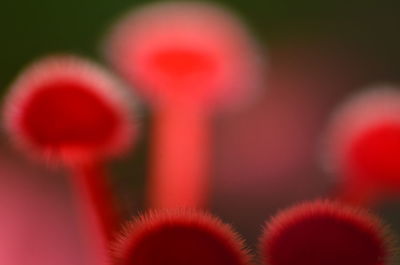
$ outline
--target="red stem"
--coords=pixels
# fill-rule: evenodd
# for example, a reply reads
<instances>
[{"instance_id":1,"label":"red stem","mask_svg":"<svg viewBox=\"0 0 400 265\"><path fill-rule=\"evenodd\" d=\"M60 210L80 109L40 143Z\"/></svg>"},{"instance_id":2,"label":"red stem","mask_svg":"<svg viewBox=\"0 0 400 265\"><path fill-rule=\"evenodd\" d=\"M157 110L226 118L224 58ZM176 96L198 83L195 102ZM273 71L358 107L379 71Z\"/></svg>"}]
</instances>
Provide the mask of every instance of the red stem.
<instances>
[{"instance_id":1,"label":"red stem","mask_svg":"<svg viewBox=\"0 0 400 265\"><path fill-rule=\"evenodd\" d=\"M368 208L374 206L382 195L381 192L379 183L372 183L367 180L362 182L352 179L345 181L339 188L336 192L334 198L344 203L354 205L360 207L366 207Z\"/></svg>"},{"instance_id":2,"label":"red stem","mask_svg":"<svg viewBox=\"0 0 400 265\"><path fill-rule=\"evenodd\" d=\"M154 127L153 136L151 176L149 187L149 202L151 207L156 208L178 208L182 207L193 208L202 208L206 206L207 202L209 183L208 176L210 139L209 134L209 118L207 114L194 106L175 107L175 105L156 111L154 119Z\"/></svg>"},{"instance_id":3,"label":"red stem","mask_svg":"<svg viewBox=\"0 0 400 265\"><path fill-rule=\"evenodd\" d=\"M101 163L88 163L74 168L74 177L76 186L80 188L80 195L85 198L90 206L100 228L101 233L106 239L108 241L112 240L115 231L118 227L118 215L116 209L116 204L110 190L110 186L107 182L107 178Z\"/></svg>"}]
</instances>

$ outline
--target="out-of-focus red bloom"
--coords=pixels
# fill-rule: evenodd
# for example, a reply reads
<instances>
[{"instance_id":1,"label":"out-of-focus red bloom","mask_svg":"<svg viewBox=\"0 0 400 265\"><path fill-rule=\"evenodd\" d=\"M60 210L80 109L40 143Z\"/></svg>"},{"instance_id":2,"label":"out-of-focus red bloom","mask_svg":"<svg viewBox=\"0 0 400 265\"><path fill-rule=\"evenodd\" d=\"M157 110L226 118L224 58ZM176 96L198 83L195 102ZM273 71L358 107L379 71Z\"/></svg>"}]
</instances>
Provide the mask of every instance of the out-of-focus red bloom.
<instances>
[{"instance_id":1,"label":"out-of-focus red bloom","mask_svg":"<svg viewBox=\"0 0 400 265\"><path fill-rule=\"evenodd\" d=\"M245 265L249 264L250 260L247 252L244 248L242 240L238 236L229 226L223 223L217 218L203 213L186 210L175 210L173 211L157 211L151 212L135 220L128 225L115 247L116 258L121 265L223 265Z\"/></svg>"},{"instance_id":2,"label":"out-of-focus red bloom","mask_svg":"<svg viewBox=\"0 0 400 265\"><path fill-rule=\"evenodd\" d=\"M66 162L82 162L87 160L100 159L118 154L129 146L134 135L128 104L111 76L99 67L85 60L70 56L52 56L35 63L23 72L11 88L10 93L6 98L4 111L5 121L5 126L11 138L28 153L37 158Z\"/></svg>"},{"instance_id":3,"label":"out-of-focus red bloom","mask_svg":"<svg viewBox=\"0 0 400 265\"><path fill-rule=\"evenodd\" d=\"M191 2L171 2L154 4L136 10L117 22L107 40L105 50L109 60L127 79L139 89L152 101L170 102L195 104L230 105L236 102L242 102L254 93L253 89L260 86L261 74L261 59L253 41L243 25L231 14L223 9L210 4Z\"/></svg>"},{"instance_id":4,"label":"out-of-focus red bloom","mask_svg":"<svg viewBox=\"0 0 400 265\"><path fill-rule=\"evenodd\" d=\"M329 128L327 139L327 166L343 180L343 195L346 200L363 202L376 200L379 194L388 191L400 191L400 92L390 88L383 87L379 90L368 91L356 96L343 105L335 114Z\"/></svg>"},{"instance_id":5,"label":"out-of-focus red bloom","mask_svg":"<svg viewBox=\"0 0 400 265\"><path fill-rule=\"evenodd\" d=\"M189 2L171 2L149 5L138 9L119 20L110 32L106 40L105 49L106 56L113 66L155 106L154 147L149 196L150 206L163 208L188 207L194 208L203 207L207 204L209 157L210 136L209 115L216 109L230 109L247 101L261 85L262 75L261 59L255 44L243 25L231 14L223 9L212 4Z\"/></svg>"},{"instance_id":6,"label":"out-of-focus red bloom","mask_svg":"<svg viewBox=\"0 0 400 265\"><path fill-rule=\"evenodd\" d=\"M89 61L77 57L66 55L59 55L45 58L35 63L26 69L12 86L6 99L4 111L5 121L5 126L9 135L20 148L35 159L49 161L51 165L58 163L62 164L72 171L71 180L75 189L78 209L82 218L82 232L87 234L88 244L99 250L102 259L106 254L106 238L111 235L115 226L117 216L105 178L102 173L102 167L105 159L119 154L127 149L135 136L134 125L130 116L130 108L126 98L119 89L117 82L104 70Z\"/></svg>"},{"instance_id":7,"label":"out-of-focus red bloom","mask_svg":"<svg viewBox=\"0 0 400 265\"><path fill-rule=\"evenodd\" d=\"M261 240L261 253L267 265L291 265L295 264L302 265L382 265L391 264L391 242L386 237L386 232L379 219L363 211L327 201L316 201L302 204L285 210L272 219L267 225Z\"/></svg>"}]
</instances>

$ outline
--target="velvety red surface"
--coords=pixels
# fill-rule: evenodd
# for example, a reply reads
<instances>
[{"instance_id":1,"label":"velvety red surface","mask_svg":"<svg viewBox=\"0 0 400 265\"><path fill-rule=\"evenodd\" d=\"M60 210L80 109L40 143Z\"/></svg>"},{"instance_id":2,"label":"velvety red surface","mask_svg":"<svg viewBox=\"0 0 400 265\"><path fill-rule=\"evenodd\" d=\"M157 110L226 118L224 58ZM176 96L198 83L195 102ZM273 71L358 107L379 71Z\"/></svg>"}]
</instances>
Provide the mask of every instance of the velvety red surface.
<instances>
[{"instance_id":1,"label":"velvety red surface","mask_svg":"<svg viewBox=\"0 0 400 265\"><path fill-rule=\"evenodd\" d=\"M109 106L96 95L88 90L85 86L75 81L62 80L51 83L46 83L32 94L24 107L24 112L22 120L22 126L26 131L26 133L35 144L45 148L58 149L62 149L66 147L90 148L102 145L113 135L115 128L118 124L118 117Z\"/></svg>"},{"instance_id":2,"label":"velvety red surface","mask_svg":"<svg viewBox=\"0 0 400 265\"><path fill-rule=\"evenodd\" d=\"M372 181L376 183L381 182L400 185L400 124L394 122L390 123L378 124L362 132L354 139L349 148L347 164L348 170L363 180L359 181Z\"/></svg>"},{"instance_id":3,"label":"velvety red surface","mask_svg":"<svg viewBox=\"0 0 400 265\"><path fill-rule=\"evenodd\" d=\"M234 265L239 264L236 257L223 242L218 242L213 235L208 234L201 230L191 227L175 227L172 225L169 227L165 227L148 235L137 247L137 248L130 258L131 264L152 265L185 265L189 264L194 265L202 265L206 264L213 265Z\"/></svg>"},{"instance_id":4,"label":"velvety red surface","mask_svg":"<svg viewBox=\"0 0 400 265\"><path fill-rule=\"evenodd\" d=\"M248 265L248 260L247 253L243 249L242 243L235 233L226 225L221 222L216 218L198 213L173 211L174 212L154 212L141 218L137 221L132 223L117 247L118 258L122 264L129 265L226 265Z\"/></svg>"},{"instance_id":5,"label":"velvety red surface","mask_svg":"<svg viewBox=\"0 0 400 265\"><path fill-rule=\"evenodd\" d=\"M278 215L268 226L262 245L262 252L265 257L266 263L270 265L339 265L376 265L387 264L388 254L388 250L381 227L374 218L351 210L337 205L319 202L314 204L310 203L297 207L292 208Z\"/></svg>"}]
</instances>

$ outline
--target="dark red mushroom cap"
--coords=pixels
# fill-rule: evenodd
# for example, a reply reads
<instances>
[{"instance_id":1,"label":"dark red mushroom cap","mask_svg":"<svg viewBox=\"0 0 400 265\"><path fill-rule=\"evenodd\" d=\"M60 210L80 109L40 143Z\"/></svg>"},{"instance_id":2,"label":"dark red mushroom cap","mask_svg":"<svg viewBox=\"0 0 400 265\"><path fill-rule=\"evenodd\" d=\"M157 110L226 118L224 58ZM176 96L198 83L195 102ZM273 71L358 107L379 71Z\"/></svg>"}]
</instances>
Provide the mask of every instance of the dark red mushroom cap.
<instances>
[{"instance_id":1,"label":"dark red mushroom cap","mask_svg":"<svg viewBox=\"0 0 400 265\"><path fill-rule=\"evenodd\" d=\"M280 213L267 223L264 233L261 238L261 255L267 265L339 265L391 265L392 251L391 241L387 239L387 232L380 220L376 217L359 209L350 208L341 204L327 201L315 201L301 204L285 210Z\"/></svg>"},{"instance_id":2,"label":"dark red mushroom cap","mask_svg":"<svg viewBox=\"0 0 400 265\"><path fill-rule=\"evenodd\" d=\"M152 211L136 219L129 224L115 246L115 255L117 260L117 264L126 265L236 265L248 265L250 261L247 251L244 248L243 242L231 228L231 227L221 222L219 219L208 214L187 210L175 210L171 211L165 210L163 211Z\"/></svg>"},{"instance_id":3,"label":"dark red mushroom cap","mask_svg":"<svg viewBox=\"0 0 400 265\"><path fill-rule=\"evenodd\" d=\"M98 66L81 58L71 56L62 55L44 58L30 66L23 72L12 86L5 100L4 114L5 126L9 135L15 143L29 154L36 158L66 162L81 162L87 159L95 159L118 155L129 147L136 133L129 104L113 77L109 73Z\"/></svg>"}]
</instances>

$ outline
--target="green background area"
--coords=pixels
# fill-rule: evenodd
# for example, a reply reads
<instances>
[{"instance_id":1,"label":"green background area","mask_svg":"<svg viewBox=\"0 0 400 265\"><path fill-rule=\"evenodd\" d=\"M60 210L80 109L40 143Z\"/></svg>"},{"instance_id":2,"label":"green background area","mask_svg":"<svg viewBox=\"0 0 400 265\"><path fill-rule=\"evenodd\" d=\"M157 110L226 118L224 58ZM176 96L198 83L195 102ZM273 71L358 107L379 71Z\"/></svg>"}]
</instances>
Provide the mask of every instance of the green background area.
<instances>
[{"instance_id":1,"label":"green background area","mask_svg":"<svg viewBox=\"0 0 400 265\"><path fill-rule=\"evenodd\" d=\"M283 0L249 0L226 0L220 2L240 14L258 36L260 40L271 45L278 45L286 40L296 37L301 38L318 38L326 36L340 40L346 47L364 52L370 56L376 56L389 66L398 67L400 58L400 21L399 16L400 6L399 1L389 0L359 1ZM146 1L119 0L115 1L95 0L70 0L66 1L48 0L33 1L25 0L1 0L0 5L0 87L3 88L9 84L13 77L23 65L37 57L52 52L69 51L93 57L99 57L98 46L103 34L112 21L121 13Z\"/></svg>"},{"instance_id":2,"label":"green background area","mask_svg":"<svg viewBox=\"0 0 400 265\"><path fill-rule=\"evenodd\" d=\"M257 36L263 47L278 47L282 45L290 45L295 40L333 42L348 52L371 58L381 71L380 79L395 82L400 80L400 1L392 0L358 1L296 0L224 0L219 2L239 14ZM147 1L119 0L61 0L0 0L0 87L2 94L22 68L33 60L49 53L70 52L83 55L101 62L100 42L107 29L120 14ZM146 175L149 135L149 114L140 115L144 118L142 137L136 151L129 157L115 164L116 173L120 177L116 186L120 191L124 200L129 201L129 192L135 193L135 199L142 197L144 181ZM392 222L400 217L392 214L400 212L398 206L389 206L385 211L390 212ZM134 182L127 185L120 185L128 182Z\"/></svg>"}]
</instances>

